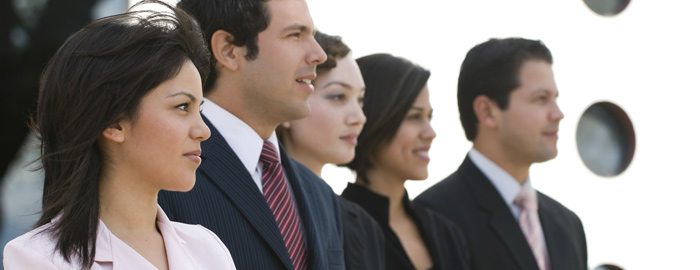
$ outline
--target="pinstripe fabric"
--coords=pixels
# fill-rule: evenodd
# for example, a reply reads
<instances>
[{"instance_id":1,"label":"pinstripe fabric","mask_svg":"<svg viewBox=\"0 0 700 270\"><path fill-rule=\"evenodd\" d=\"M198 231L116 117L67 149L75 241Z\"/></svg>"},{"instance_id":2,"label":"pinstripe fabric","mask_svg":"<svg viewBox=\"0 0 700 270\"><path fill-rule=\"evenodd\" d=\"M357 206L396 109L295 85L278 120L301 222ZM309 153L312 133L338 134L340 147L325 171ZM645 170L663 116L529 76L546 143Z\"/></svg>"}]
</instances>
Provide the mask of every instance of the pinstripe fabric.
<instances>
[{"instance_id":1,"label":"pinstripe fabric","mask_svg":"<svg viewBox=\"0 0 700 270\"><path fill-rule=\"evenodd\" d=\"M190 192L174 192L160 191L158 200L160 205L172 220L192 224L200 224L216 233L229 249L238 269L294 269L276 221L264 197L238 157L228 145L216 128L204 117L205 122L210 128L212 137L201 143L203 161L196 174L197 183ZM306 168L288 158L284 150L280 147L280 159L295 201L307 249L307 258L310 270L333 269L344 269L342 249L342 229L336 196L327 184L318 178Z\"/></svg>"},{"instance_id":2,"label":"pinstripe fabric","mask_svg":"<svg viewBox=\"0 0 700 270\"><path fill-rule=\"evenodd\" d=\"M298 215L295 208L294 202L289 191L284 175L273 144L268 141L264 141L260 159L263 164L262 180L263 194L277 222L286 247L295 270L302 270L307 268L306 251Z\"/></svg>"}]
</instances>

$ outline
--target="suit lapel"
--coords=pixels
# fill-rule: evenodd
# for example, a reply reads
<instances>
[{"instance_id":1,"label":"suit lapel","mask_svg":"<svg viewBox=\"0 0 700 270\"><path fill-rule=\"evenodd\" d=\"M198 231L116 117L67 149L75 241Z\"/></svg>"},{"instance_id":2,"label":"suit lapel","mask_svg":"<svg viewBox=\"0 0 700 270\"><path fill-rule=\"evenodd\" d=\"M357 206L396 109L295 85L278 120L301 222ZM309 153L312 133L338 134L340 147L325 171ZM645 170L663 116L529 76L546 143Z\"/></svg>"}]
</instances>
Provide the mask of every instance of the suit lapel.
<instances>
[{"instance_id":1,"label":"suit lapel","mask_svg":"<svg viewBox=\"0 0 700 270\"><path fill-rule=\"evenodd\" d=\"M323 248L315 232L321 231L322 229L316 226L320 223L316 220L316 216L312 210L310 201L308 201L312 196L308 195L314 193L310 189L309 191L310 185L306 184L301 184L305 181L293 168L291 159L287 156L286 152L280 143L280 155L282 164L284 168L287 180L291 187L294 195L294 199L297 210L304 229L303 233L304 233L307 252L307 259L309 263L309 269L321 269L313 266L322 264L319 257L313 254L324 254L319 249Z\"/></svg>"},{"instance_id":2,"label":"suit lapel","mask_svg":"<svg viewBox=\"0 0 700 270\"><path fill-rule=\"evenodd\" d=\"M561 241L568 238L564 228L568 227L556 216L552 214L554 211L550 209L551 205L542 202L545 200L541 198L544 196L538 192L538 213L545 238L551 269L562 269L570 267L571 262L561 261L567 257L565 251L570 248L565 246L565 243Z\"/></svg>"},{"instance_id":3,"label":"suit lapel","mask_svg":"<svg viewBox=\"0 0 700 270\"><path fill-rule=\"evenodd\" d=\"M474 164L468 156L460 169L462 172L463 178L468 179L469 184L476 200L478 206L490 216L489 224L503 245L507 247L520 269L538 269L534 256L531 251L529 245L513 215L501 196L493 185L479 169Z\"/></svg>"},{"instance_id":4,"label":"suit lapel","mask_svg":"<svg viewBox=\"0 0 700 270\"><path fill-rule=\"evenodd\" d=\"M223 194L235 206L275 252L282 262L284 262L288 269L293 269L292 263L276 222L268 205L259 189L241 161L215 127L203 116L205 122L211 130L211 137L201 143L203 161L199 169L200 173L206 175L206 180L210 181L221 189Z\"/></svg>"}]
</instances>

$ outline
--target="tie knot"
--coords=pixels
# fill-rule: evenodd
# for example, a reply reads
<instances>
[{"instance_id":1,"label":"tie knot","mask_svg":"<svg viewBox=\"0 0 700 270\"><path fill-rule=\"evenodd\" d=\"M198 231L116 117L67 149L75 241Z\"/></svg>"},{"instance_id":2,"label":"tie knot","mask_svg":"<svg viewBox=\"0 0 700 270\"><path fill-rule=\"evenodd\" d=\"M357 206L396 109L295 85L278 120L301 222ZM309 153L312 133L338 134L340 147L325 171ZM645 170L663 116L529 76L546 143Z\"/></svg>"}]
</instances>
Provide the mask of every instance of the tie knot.
<instances>
[{"instance_id":1,"label":"tie knot","mask_svg":"<svg viewBox=\"0 0 700 270\"><path fill-rule=\"evenodd\" d=\"M519 206L524 210L531 211L537 211L537 199L535 190L529 187L522 187L515 199L515 204Z\"/></svg>"},{"instance_id":2,"label":"tie knot","mask_svg":"<svg viewBox=\"0 0 700 270\"><path fill-rule=\"evenodd\" d=\"M264 140L263 148L261 153L260 160L266 165L278 163L279 161L277 154L277 152L273 144L270 142L266 140L265 142Z\"/></svg>"}]
</instances>

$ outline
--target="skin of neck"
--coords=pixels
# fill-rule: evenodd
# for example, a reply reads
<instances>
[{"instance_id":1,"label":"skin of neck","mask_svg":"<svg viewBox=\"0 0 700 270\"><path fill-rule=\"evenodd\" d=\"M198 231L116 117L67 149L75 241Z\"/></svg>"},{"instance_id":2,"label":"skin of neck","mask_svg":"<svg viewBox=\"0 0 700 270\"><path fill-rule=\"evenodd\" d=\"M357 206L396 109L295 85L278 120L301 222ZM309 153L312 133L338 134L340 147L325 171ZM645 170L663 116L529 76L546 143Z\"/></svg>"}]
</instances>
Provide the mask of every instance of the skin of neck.
<instances>
[{"instance_id":1,"label":"skin of neck","mask_svg":"<svg viewBox=\"0 0 700 270\"><path fill-rule=\"evenodd\" d=\"M315 158L311 155L304 154L302 149L297 148L292 141L290 132L281 131L283 132L278 132L278 138L280 138L287 153L290 157L299 162L315 173L314 174L320 178L322 173L322 168L328 163L326 163ZM283 134L284 136L279 137Z\"/></svg>"},{"instance_id":2,"label":"skin of neck","mask_svg":"<svg viewBox=\"0 0 700 270\"><path fill-rule=\"evenodd\" d=\"M502 145L492 138L496 138L494 134L480 134L473 140L473 147L490 160L496 164L508 173L522 185L527 180L529 173L529 169L532 163L521 161L514 155L503 149Z\"/></svg>"},{"instance_id":3,"label":"skin of neck","mask_svg":"<svg viewBox=\"0 0 700 270\"><path fill-rule=\"evenodd\" d=\"M272 134L277 126L285 121L274 119L267 119L264 106L255 106L254 102L249 102L239 96L236 90L241 88L236 85L235 81L225 76L219 76L214 86L205 96L210 100L237 117L251 127L263 140L267 140Z\"/></svg>"},{"instance_id":4,"label":"skin of neck","mask_svg":"<svg viewBox=\"0 0 700 270\"><path fill-rule=\"evenodd\" d=\"M366 174L369 179L369 183L365 183L359 179L356 180L356 183L376 193L389 198L389 210L390 220L398 215L407 215L402 202L405 191L404 183L407 181L393 174L379 168L372 168L367 170Z\"/></svg>"},{"instance_id":5,"label":"skin of neck","mask_svg":"<svg viewBox=\"0 0 700 270\"><path fill-rule=\"evenodd\" d=\"M100 218L114 235L115 234L119 238L157 232L156 220L157 212L157 197L158 189L145 187L141 183L146 183L127 170L119 170L112 166L113 169L107 169L103 171L99 186L100 214Z\"/></svg>"}]
</instances>

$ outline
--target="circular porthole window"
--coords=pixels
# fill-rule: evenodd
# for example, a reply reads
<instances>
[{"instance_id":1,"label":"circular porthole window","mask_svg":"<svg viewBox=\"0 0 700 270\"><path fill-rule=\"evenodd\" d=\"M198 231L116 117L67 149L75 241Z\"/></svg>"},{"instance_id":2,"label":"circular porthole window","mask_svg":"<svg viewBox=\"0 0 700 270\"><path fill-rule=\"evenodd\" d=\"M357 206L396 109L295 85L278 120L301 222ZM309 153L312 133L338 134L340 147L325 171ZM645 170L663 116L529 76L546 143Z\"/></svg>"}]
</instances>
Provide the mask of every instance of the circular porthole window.
<instances>
[{"instance_id":1,"label":"circular porthole window","mask_svg":"<svg viewBox=\"0 0 700 270\"><path fill-rule=\"evenodd\" d=\"M584 2L591 10L600 15L605 16L613 16L618 14L624 10L629 4L630 0L584 0Z\"/></svg>"},{"instance_id":2,"label":"circular porthole window","mask_svg":"<svg viewBox=\"0 0 700 270\"><path fill-rule=\"evenodd\" d=\"M609 102L600 102L592 105L584 112L579 121L576 132L576 137L578 152L585 165L596 174L602 176L615 176L620 174L628 167L632 160L635 150L636 142L634 130L631 121L625 112L618 106Z\"/></svg>"}]
</instances>

